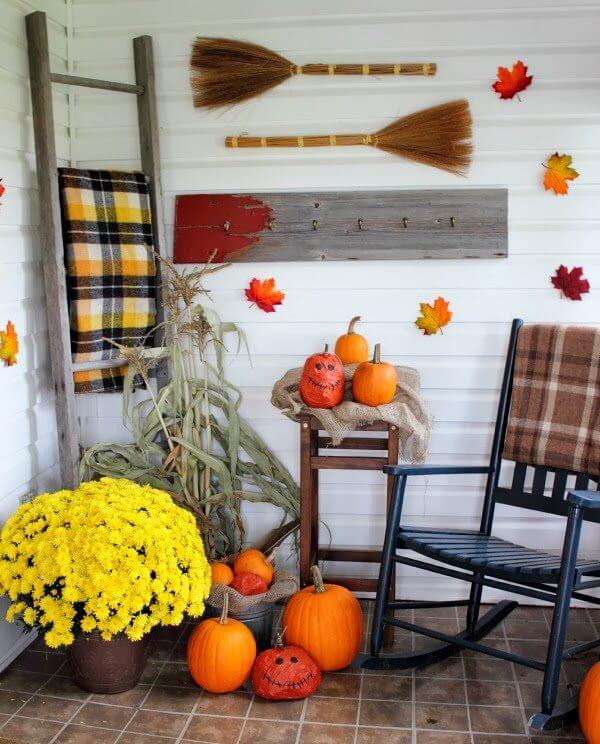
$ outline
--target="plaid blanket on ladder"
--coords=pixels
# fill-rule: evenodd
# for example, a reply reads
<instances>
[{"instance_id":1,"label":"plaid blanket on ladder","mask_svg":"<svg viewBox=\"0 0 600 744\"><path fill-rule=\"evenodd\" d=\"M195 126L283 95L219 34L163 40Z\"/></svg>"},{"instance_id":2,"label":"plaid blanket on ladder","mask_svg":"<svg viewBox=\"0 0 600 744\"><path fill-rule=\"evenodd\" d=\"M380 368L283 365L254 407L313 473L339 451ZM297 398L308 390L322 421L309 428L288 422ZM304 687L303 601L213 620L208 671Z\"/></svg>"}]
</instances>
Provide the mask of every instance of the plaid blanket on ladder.
<instances>
[{"instance_id":1,"label":"plaid blanket on ladder","mask_svg":"<svg viewBox=\"0 0 600 744\"><path fill-rule=\"evenodd\" d=\"M600 475L600 329L570 326L544 325L526 326L520 331L516 357L511 406L503 457L510 460L595 475Z\"/></svg>"},{"instance_id":2,"label":"plaid blanket on ladder","mask_svg":"<svg viewBox=\"0 0 600 744\"><path fill-rule=\"evenodd\" d=\"M128 172L63 168L59 172L70 311L72 356L75 363L101 361L119 358L119 351L110 341L129 346L145 343L156 321L156 272L154 259L150 204L146 177L141 172ZM81 392L114 390L117 376L98 370L86 370L85 374L75 373L76 391Z\"/></svg>"}]
</instances>

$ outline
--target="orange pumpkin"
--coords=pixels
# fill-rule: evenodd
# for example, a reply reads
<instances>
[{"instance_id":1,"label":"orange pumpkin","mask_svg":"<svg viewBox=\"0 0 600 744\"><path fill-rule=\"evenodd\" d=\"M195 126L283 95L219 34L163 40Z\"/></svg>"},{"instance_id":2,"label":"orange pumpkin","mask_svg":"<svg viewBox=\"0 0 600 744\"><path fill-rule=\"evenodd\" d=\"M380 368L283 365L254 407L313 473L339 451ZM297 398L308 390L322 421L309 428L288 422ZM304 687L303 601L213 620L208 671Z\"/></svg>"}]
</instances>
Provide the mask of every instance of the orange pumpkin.
<instances>
[{"instance_id":1,"label":"orange pumpkin","mask_svg":"<svg viewBox=\"0 0 600 744\"><path fill-rule=\"evenodd\" d=\"M278 632L273 648L265 650L257 656L252 672L252 685L256 694L265 699L278 700L293 700L305 698L314 693L318 688L321 682L321 672L315 661L299 646L284 645L282 635Z\"/></svg>"},{"instance_id":2,"label":"orange pumpkin","mask_svg":"<svg viewBox=\"0 0 600 744\"><path fill-rule=\"evenodd\" d=\"M236 575L231 584L231 587L244 596L248 596L266 593L269 588L263 578L253 573L246 572Z\"/></svg>"},{"instance_id":3,"label":"orange pumpkin","mask_svg":"<svg viewBox=\"0 0 600 744\"><path fill-rule=\"evenodd\" d=\"M359 315L352 318L349 324L347 333L338 338L335 345L335 354L339 357L343 364L350 364L361 363L367 361L369 357L368 344L366 338L355 331L355 324L362 319Z\"/></svg>"},{"instance_id":4,"label":"orange pumpkin","mask_svg":"<svg viewBox=\"0 0 600 744\"><path fill-rule=\"evenodd\" d=\"M324 352L310 356L305 362L299 386L301 397L307 406L318 408L332 408L337 405L343 400L345 388L344 373L342 363L337 355L328 353L328 347L326 344Z\"/></svg>"},{"instance_id":5,"label":"orange pumpkin","mask_svg":"<svg viewBox=\"0 0 600 744\"><path fill-rule=\"evenodd\" d=\"M223 609L220 618L209 618L197 625L189 638L187 646L187 663L191 676L199 686L211 693L224 693L236 690L245 682L249 675L256 657L256 642L249 628L241 622L228 617L228 595L225 593Z\"/></svg>"},{"instance_id":6,"label":"orange pumpkin","mask_svg":"<svg viewBox=\"0 0 600 744\"><path fill-rule=\"evenodd\" d=\"M386 404L392 401L396 393L398 379L396 370L391 364L381 361L380 350L380 344L375 344L374 355L371 362L365 362L359 365L354 374L352 382L352 388L355 401L373 407Z\"/></svg>"},{"instance_id":7,"label":"orange pumpkin","mask_svg":"<svg viewBox=\"0 0 600 744\"><path fill-rule=\"evenodd\" d=\"M222 562L213 562L211 564L212 584L219 584L230 585L233 580L234 576L232 569L226 564Z\"/></svg>"},{"instance_id":8,"label":"orange pumpkin","mask_svg":"<svg viewBox=\"0 0 600 744\"><path fill-rule=\"evenodd\" d=\"M233 570L236 575L244 573L251 573L256 575L263 579L265 583L269 586L273 580L274 568L272 563L275 556L275 550L269 556L265 556L259 549L248 549L241 552L237 557L234 562Z\"/></svg>"},{"instance_id":9,"label":"orange pumpkin","mask_svg":"<svg viewBox=\"0 0 600 744\"><path fill-rule=\"evenodd\" d=\"M600 661L591 667L583 681L579 696L579 718L582 731L588 744L600 744Z\"/></svg>"},{"instance_id":10,"label":"orange pumpkin","mask_svg":"<svg viewBox=\"0 0 600 744\"><path fill-rule=\"evenodd\" d=\"M352 593L344 587L333 584L324 584L318 566L312 566L314 586L306 587L291 597L285 608L281 625L286 628L286 639L288 643L300 646L314 659L323 671L333 671L346 667L352 662L362 645L364 628L361 607Z\"/></svg>"}]
</instances>

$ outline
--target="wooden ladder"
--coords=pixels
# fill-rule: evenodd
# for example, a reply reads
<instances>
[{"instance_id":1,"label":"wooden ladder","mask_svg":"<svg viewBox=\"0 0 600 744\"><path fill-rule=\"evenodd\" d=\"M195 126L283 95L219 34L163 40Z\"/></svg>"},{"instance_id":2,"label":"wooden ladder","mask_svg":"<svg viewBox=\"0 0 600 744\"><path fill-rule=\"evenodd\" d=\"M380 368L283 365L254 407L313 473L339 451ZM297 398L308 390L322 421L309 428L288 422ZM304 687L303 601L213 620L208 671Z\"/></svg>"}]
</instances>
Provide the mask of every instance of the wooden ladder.
<instances>
[{"instance_id":1,"label":"wooden ladder","mask_svg":"<svg viewBox=\"0 0 600 744\"><path fill-rule=\"evenodd\" d=\"M164 255L164 232L158 124L152 44L151 36L142 36L132 39L136 81L133 85L51 72L48 41L46 13L38 11L26 16L30 83L40 208L40 232L50 347L51 365L55 397L61 479L63 488L73 488L79 484L79 428L76 410L70 337L70 330L58 179L52 97L52 83L87 87L136 95L137 100L138 123L142 171L148 178L155 252ZM160 266L157 261L157 324L162 322L163 306L160 290ZM167 373L166 365L157 367L158 386L163 387ZM162 338L156 333L155 344L161 344Z\"/></svg>"}]
</instances>

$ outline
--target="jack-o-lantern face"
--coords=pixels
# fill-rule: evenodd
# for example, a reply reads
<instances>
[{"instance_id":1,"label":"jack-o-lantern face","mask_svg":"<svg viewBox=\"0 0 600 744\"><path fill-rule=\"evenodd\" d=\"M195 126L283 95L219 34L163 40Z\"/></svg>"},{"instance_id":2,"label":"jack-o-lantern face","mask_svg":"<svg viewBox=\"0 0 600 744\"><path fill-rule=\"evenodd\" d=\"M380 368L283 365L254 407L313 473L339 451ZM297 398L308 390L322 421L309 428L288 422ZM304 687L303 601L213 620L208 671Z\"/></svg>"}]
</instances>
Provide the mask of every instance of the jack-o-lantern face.
<instances>
[{"instance_id":1,"label":"jack-o-lantern face","mask_svg":"<svg viewBox=\"0 0 600 744\"><path fill-rule=\"evenodd\" d=\"M343 366L339 358L335 354L327 353L327 345L324 352L310 356L305 362L299 388L302 399L308 406L318 408L331 408L337 405L343 400L345 387Z\"/></svg>"},{"instance_id":2,"label":"jack-o-lantern face","mask_svg":"<svg viewBox=\"0 0 600 744\"><path fill-rule=\"evenodd\" d=\"M317 690L321 681L321 672L315 661L301 648L297 646L284 646L282 639L278 636L275 647L262 652L257 657L252 672L252 685L256 694L263 698L277 700L289 700L305 698Z\"/></svg>"}]
</instances>

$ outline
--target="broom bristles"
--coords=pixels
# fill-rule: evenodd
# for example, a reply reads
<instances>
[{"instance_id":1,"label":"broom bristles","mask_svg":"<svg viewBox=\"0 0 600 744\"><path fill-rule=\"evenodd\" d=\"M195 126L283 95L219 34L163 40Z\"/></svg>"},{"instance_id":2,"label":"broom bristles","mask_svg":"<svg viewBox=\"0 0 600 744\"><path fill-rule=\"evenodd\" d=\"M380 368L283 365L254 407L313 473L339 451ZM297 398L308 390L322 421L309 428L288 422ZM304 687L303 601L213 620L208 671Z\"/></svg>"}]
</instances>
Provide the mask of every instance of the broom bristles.
<instances>
[{"instance_id":1,"label":"broom bristles","mask_svg":"<svg viewBox=\"0 0 600 744\"><path fill-rule=\"evenodd\" d=\"M193 44L190 62L192 94L195 107L215 108L219 106L235 104L247 100L276 86L292 75L294 66L290 61L278 54L262 46L233 39L198 37Z\"/></svg>"},{"instance_id":2,"label":"broom bristles","mask_svg":"<svg viewBox=\"0 0 600 744\"><path fill-rule=\"evenodd\" d=\"M472 120L467 100L458 100L439 105L405 116L382 129L373 136L373 144L378 148L403 157L412 160L459 175L465 176L471 161L472 145Z\"/></svg>"}]
</instances>

